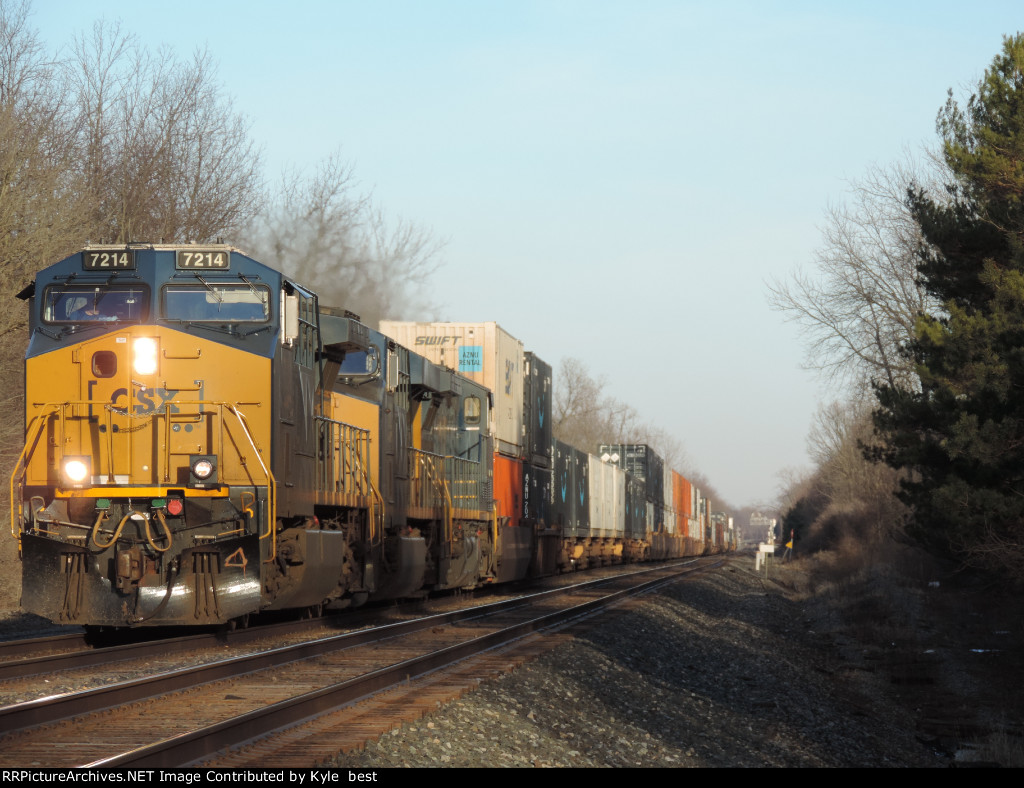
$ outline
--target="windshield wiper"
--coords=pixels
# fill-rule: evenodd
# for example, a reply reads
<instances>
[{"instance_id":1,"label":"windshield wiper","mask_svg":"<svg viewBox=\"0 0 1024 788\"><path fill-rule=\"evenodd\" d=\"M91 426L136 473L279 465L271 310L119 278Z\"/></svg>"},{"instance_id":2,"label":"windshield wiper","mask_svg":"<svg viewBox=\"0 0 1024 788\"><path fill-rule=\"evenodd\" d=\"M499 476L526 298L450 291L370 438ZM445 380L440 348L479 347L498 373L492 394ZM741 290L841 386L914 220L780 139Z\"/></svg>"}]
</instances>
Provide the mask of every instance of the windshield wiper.
<instances>
[{"instance_id":1,"label":"windshield wiper","mask_svg":"<svg viewBox=\"0 0 1024 788\"><path fill-rule=\"evenodd\" d=\"M101 329L114 323L124 322L119 320L117 321L87 322L77 323L62 327L55 335L46 330L41 326L37 326L37 330L47 336L59 341L66 335L70 335L83 332L92 329Z\"/></svg>"},{"instance_id":2,"label":"windshield wiper","mask_svg":"<svg viewBox=\"0 0 1024 788\"><path fill-rule=\"evenodd\" d=\"M223 303L223 298L203 277L198 274L194 274L196 279L197 279L211 292L218 303Z\"/></svg>"},{"instance_id":3,"label":"windshield wiper","mask_svg":"<svg viewBox=\"0 0 1024 788\"><path fill-rule=\"evenodd\" d=\"M261 294L250 280L243 274L239 273L238 275L240 279L246 283L249 287L252 293L258 297L262 303L263 299Z\"/></svg>"},{"instance_id":4,"label":"windshield wiper","mask_svg":"<svg viewBox=\"0 0 1024 788\"><path fill-rule=\"evenodd\" d=\"M58 341L62 338L63 334L63 329L55 333L52 332L42 326L37 326L35 330L41 333L50 338Z\"/></svg>"},{"instance_id":5,"label":"windshield wiper","mask_svg":"<svg viewBox=\"0 0 1024 788\"><path fill-rule=\"evenodd\" d=\"M226 327L222 325L215 325L202 322L193 322L189 321L185 323L189 328L202 328L221 333L225 333L232 336L242 336L232 327Z\"/></svg>"}]
</instances>

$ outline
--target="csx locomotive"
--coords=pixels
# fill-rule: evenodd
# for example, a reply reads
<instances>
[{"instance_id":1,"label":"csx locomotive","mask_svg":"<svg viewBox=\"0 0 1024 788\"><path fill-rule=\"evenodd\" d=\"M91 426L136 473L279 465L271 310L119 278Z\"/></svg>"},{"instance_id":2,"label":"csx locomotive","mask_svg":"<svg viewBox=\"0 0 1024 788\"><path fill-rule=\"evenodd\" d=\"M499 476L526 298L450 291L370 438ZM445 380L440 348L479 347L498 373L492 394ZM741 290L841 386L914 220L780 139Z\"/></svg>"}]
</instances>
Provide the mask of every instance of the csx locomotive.
<instances>
[{"instance_id":1,"label":"csx locomotive","mask_svg":"<svg viewBox=\"0 0 1024 788\"><path fill-rule=\"evenodd\" d=\"M352 313L320 304L315 293L229 245L129 245L89 247L43 270L19 296L28 301L30 334L25 369L25 443L11 478L11 523L23 559L22 608L60 623L112 627L237 623L260 611L295 609L316 612L443 589L464 588L602 564L726 549L730 535L694 488L653 461L625 472L630 446L599 459L551 439L551 369L494 324L383 324L384 334L362 325Z\"/></svg>"}]
</instances>

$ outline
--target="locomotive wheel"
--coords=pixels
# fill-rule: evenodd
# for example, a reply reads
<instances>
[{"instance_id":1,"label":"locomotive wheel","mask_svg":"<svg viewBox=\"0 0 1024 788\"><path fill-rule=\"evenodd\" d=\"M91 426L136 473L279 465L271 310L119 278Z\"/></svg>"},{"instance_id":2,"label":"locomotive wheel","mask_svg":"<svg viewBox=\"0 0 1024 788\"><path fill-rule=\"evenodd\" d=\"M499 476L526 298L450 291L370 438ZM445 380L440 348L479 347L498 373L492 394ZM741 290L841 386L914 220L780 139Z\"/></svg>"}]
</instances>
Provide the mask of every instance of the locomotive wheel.
<instances>
[{"instance_id":1,"label":"locomotive wheel","mask_svg":"<svg viewBox=\"0 0 1024 788\"><path fill-rule=\"evenodd\" d=\"M239 630L243 630L248 628L250 622L250 618L249 614L244 614L244 615L231 619L224 625L228 632Z\"/></svg>"},{"instance_id":2,"label":"locomotive wheel","mask_svg":"<svg viewBox=\"0 0 1024 788\"><path fill-rule=\"evenodd\" d=\"M302 620L307 620L321 617L323 614L323 604L315 604L307 607L303 609L301 616Z\"/></svg>"}]
</instances>

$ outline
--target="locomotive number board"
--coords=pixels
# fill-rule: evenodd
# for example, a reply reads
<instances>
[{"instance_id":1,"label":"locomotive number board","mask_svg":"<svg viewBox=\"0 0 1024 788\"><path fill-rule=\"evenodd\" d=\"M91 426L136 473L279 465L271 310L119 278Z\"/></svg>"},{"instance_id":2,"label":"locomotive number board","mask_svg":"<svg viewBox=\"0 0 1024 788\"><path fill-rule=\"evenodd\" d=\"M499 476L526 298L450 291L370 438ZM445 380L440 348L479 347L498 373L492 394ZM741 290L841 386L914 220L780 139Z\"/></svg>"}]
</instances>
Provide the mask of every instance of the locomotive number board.
<instances>
[{"instance_id":1,"label":"locomotive number board","mask_svg":"<svg viewBox=\"0 0 1024 788\"><path fill-rule=\"evenodd\" d=\"M136 266L134 252L130 250L105 250L101 251L84 251L82 257L84 270L135 270Z\"/></svg>"},{"instance_id":2,"label":"locomotive number board","mask_svg":"<svg viewBox=\"0 0 1024 788\"><path fill-rule=\"evenodd\" d=\"M223 250L176 250L176 268L184 270L195 270L199 269L210 270L225 270L230 268L230 252Z\"/></svg>"}]
</instances>

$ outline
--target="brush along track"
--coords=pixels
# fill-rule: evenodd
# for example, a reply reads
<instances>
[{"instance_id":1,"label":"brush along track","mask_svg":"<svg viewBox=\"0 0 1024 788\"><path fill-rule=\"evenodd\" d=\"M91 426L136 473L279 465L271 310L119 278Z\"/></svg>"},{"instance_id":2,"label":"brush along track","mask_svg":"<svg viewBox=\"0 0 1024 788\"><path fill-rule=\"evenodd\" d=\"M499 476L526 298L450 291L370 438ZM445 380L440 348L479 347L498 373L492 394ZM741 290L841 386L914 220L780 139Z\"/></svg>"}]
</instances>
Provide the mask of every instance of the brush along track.
<instances>
[{"instance_id":1,"label":"brush along track","mask_svg":"<svg viewBox=\"0 0 1024 788\"><path fill-rule=\"evenodd\" d=\"M127 765L176 766L206 757L220 749L348 703L529 632L583 614L600 604L608 604L609 590L598 591L593 581L574 587L576 595L570 599L562 589L459 613L452 613L311 642L94 691L61 703L81 703L83 696L93 708L114 707L109 711L85 714L69 722L13 732L0 739L0 765L26 766ZM679 574L679 567L645 572L649 585ZM32 709L0 710L0 722L33 719L17 716ZM637 586L640 581L620 579L613 583ZM602 596L583 605L580 598Z\"/></svg>"}]
</instances>

